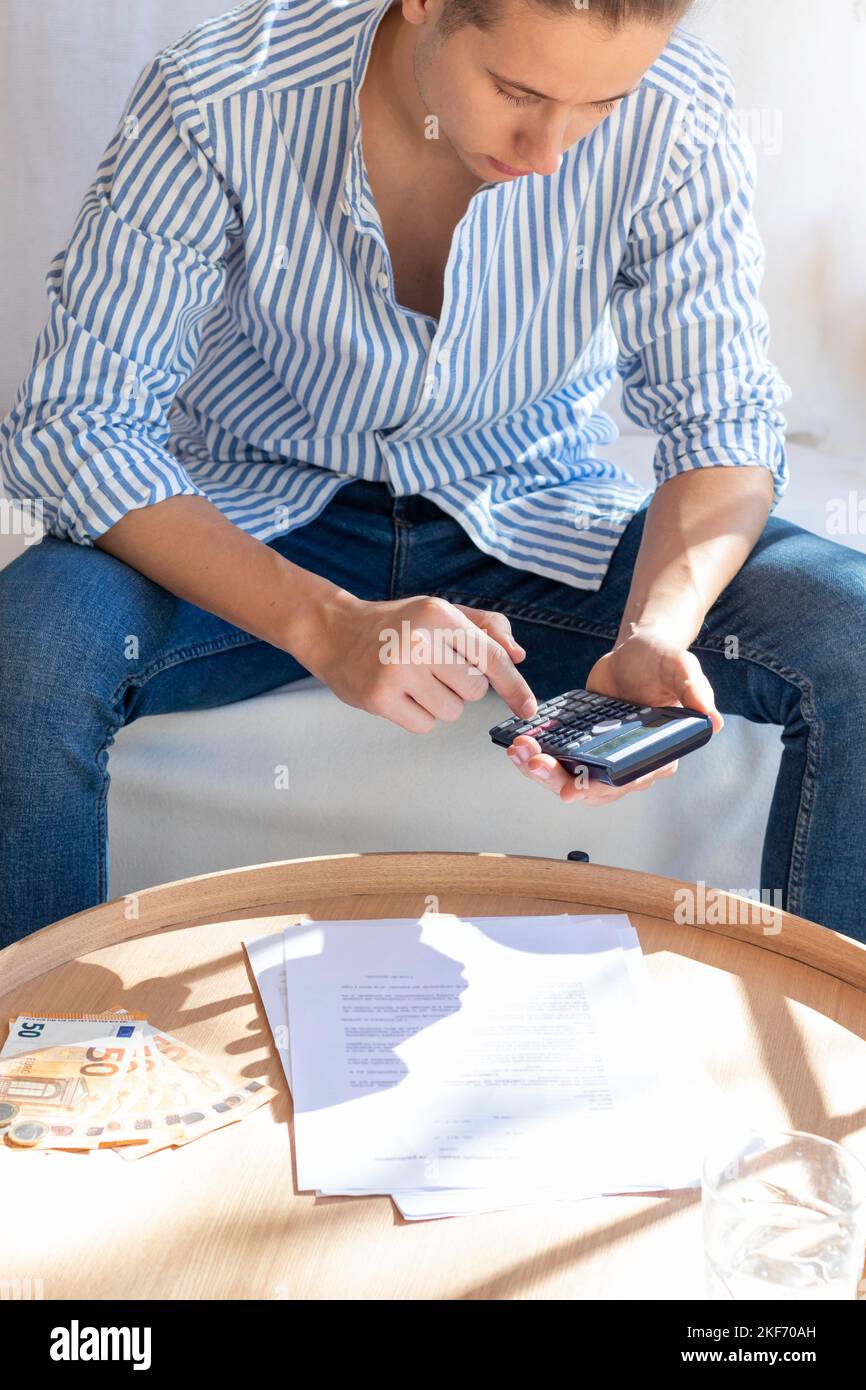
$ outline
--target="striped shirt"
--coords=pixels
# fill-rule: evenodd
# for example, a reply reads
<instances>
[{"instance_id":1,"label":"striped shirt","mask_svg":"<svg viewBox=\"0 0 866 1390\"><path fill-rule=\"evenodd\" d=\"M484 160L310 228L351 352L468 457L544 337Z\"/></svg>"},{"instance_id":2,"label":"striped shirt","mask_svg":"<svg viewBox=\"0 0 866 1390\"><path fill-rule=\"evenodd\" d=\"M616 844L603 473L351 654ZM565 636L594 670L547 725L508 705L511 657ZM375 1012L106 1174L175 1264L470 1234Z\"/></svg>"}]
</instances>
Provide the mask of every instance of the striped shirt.
<instances>
[{"instance_id":1,"label":"striped shirt","mask_svg":"<svg viewBox=\"0 0 866 1390\"><path fill-rule=\"evenodd\" d=\"M264 541L314 520L338 489L357 478L386 482L393 496L421 493L457 520L479 548L507 564L586 590L599 589L617 541L648 492L597 448L617 439L617 426L599 406L620 373L626 417L659 436L653 462L657 485L687 468L760 464L774 474L774 509L788 484L781 405L791 394L766 356L770 329L758 296L765 254L752 214L756 158L740 126L729 68L707 43L679 27L636 91L564 155L557 173L481 184L453 232L439 320L401 306L361 147L358 97L376 29L391 0L255 0L199 25L157 55L141 71L71 232L45 277L50 312L14 406L0 427L4 479L12 498L39 500L47 532L88 546L126 513L176 495L204 495L238 526Z\"/></svg>"}]
</instances>

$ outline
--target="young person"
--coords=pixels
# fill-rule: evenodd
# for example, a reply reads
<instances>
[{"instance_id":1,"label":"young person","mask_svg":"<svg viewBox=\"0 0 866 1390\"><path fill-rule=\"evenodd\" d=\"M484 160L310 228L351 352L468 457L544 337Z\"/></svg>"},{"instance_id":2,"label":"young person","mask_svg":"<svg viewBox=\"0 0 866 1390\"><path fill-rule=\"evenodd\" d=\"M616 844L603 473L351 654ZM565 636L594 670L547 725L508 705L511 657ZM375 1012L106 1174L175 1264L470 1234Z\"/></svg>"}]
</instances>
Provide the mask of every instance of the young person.
<instances>
[{"instance_id":1,"label":"young person","mask_svg":"<svg viewBox=\"0 0 866 1390\"><path fill-rule=\"evenodd\" d=\"M50 315L1 441L8 492L43 507L47 536L0 574L0 940L6 943L108 896L107 751L118 728L141 715L238 701L312 672L346 702L421 734L493 687L515 714L572 685L646 704L682 703L709 713L718 732L724 711L783 726L784 751L763 850L761 888L781 891L786 908L866 940L859 904L859 828L866 816L859 668L866 614L863 558L771 515L788 482L781 407L790 393L767 357L768 323L758 298L764 251L753 219L754 165L739 127L730 73L717 53L682 27L689 0L352 0L255 0L195 28L145 66L48 283ZM619 370L628 417L658 434L652 495L595 452L616 430L599 405ZM526 735L507 756L562 800L598 805L649 786L676 766L624 788L583 790ZM464 661L383 662L381 637L404 624L475 653Z\"/></svg>"}]
</instances>

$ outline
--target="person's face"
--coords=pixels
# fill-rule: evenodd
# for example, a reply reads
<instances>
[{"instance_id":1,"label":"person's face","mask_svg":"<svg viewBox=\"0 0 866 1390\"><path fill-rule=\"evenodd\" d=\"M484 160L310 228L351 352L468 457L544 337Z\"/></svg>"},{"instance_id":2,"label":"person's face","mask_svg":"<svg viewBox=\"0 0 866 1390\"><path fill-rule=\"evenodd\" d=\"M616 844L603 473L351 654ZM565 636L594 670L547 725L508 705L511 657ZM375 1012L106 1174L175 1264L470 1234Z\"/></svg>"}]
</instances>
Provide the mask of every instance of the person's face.
<instances>
[{"instance_id":1,"label":"person's face","mask_svg":"<svg viewBox=\"0 0 866 1390\"><path fill-rule=\"evenodd\" d=\"M484 181L505 181L526 173L551 174L557 171L562 153L589 133L617 107L606 103L635 88L666 46L675 24L629 24L614 34L591 21L591 10L562 15L537 9L523 0L502 0L501 22L488 33L467 25L442 42L435 29L443 8L443 0L403 0L403 17L418 26L415 54L415 78L425 109L439 119L439 138L446 138L463 164Z\"/></svg>"}]
</instances>

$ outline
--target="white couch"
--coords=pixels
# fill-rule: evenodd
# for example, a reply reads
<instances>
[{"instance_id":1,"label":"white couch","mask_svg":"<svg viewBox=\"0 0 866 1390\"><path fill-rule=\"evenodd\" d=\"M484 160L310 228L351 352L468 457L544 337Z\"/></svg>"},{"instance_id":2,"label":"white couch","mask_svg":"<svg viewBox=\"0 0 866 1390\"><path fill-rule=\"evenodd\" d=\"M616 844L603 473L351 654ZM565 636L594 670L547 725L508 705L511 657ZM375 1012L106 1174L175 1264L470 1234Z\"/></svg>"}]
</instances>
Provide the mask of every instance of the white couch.
<instances>
[{"instance_id":1,"label":"white couch","mask_svg":"<svg viewBox=\"0 0 866 1390\"><path fill-rule=\"evenodd\" d=\"M110 831L113 894L207 870L294 856L382 849L467 849L561 856L579 847L594 861L691 878L734 889L757 887L761 841L781 749L778 729L729 717L722 735L695 756L683 759L677 777L601 810L565 806L515 773L486 732L506 711L495 694L423 739L343 705L315 680L307 680L249 702L213 711L143 720L120 733L111 755ZM866 91L857 79L866 55L866 23L859 23L854 7L841 6L815 24L813 7L784 0L725 0L725 6L700 7L693 22L732 62L741 106L757 138L759 173L758 219L769 254L764 296L774 328L773 355L796 394L788 410L792 482L779 514L823 534L828 501L866 484L866 397L862 385L862 327L866 296L866 262L851 253L852 229L866 221L866 186L855 175L855 136L866 118ZM0 141L8 153L0 244L0 412L5 412L24 373L45 312L44 273L63 241L137 73L153 52L220 8L218 0L152 0L135 7L98 0L70 8L66 0L5 0L1 20L8 78L0 91ZM649 487L652 483L652 437L626 433L609 451ZM0 536L0 565L21 547L15 536ZM326 724L330 749L327 760L317 752L319 733ZM275 768L289 768L288 789L275 789ZM841 132L827 153L824 123ZM863 549L864 537L854 535L844 543ZM747 768L751 794L742 796Z\"/></svg>"}]
</instances>

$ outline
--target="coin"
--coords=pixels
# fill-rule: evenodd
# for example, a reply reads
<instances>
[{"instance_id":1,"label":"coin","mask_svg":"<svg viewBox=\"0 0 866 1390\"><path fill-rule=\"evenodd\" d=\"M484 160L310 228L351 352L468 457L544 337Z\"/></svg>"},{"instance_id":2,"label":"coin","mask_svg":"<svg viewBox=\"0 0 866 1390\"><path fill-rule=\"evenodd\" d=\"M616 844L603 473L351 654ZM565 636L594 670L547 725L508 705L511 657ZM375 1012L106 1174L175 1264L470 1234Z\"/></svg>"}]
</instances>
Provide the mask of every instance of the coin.
<instances>
[{"instance_id":1,"label":"coin","mask_svg":"<svg viewBox=\"0 0 866 1390\"><path fill-rule=\"evenodd\" d=\"M35 1147L48 1132L48 1125L37 1121L22 1121L14 1125L5 1136L6 1143L19 1147Z\"/></svg>"}]
</instances>

